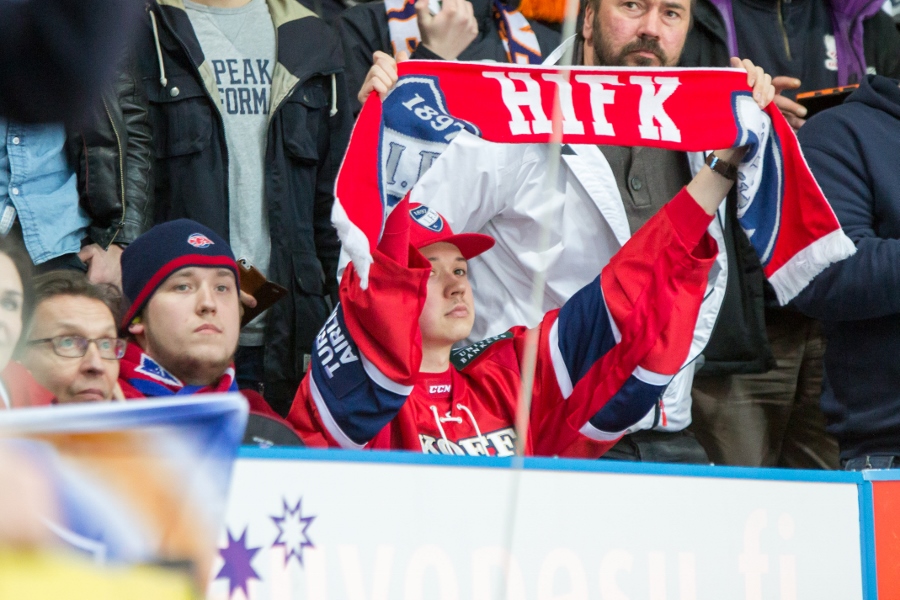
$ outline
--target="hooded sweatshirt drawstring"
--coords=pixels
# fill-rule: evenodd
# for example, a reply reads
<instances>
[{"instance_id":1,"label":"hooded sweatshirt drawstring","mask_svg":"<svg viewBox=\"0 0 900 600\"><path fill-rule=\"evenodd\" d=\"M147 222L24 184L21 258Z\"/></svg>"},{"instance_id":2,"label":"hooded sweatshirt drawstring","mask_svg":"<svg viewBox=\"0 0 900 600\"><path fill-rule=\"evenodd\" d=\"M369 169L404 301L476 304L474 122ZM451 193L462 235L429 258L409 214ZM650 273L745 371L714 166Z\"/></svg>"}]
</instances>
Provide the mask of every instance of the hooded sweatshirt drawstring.
<instances>
[{"instance_id":1,"label":"hooded sweatshirt drawstring","mask_svg":"<svg viewBox=\"0 0 900 600\"><path fill-rule=\"evenodd\" d=\"M167 81L159 37L157 24L154 12L149 10L157 55L160 71L160 84L164 89L167 85Z\"/></svg>"},{"instance_id":2,"label":"hooded sweatshirt drawstring","mask_svg":"<svg viewBox=\"0 0 900 600\"><path fill-rule=\"evenodd\" d=\"M167 81L159 37L156 19L154 12L149 10L156 51L160 70L160 85L165 89L167 85ZM338 112L337 101L337 93L336 74L331 74L331 107L328 115L333 118Z\"/></svg>"},{"instance_id":3,"label":"hooded sweatshirt drawstring","mask_svg":"<svg viewBox=\"0 0 900 600\"><path fill-rule=\"evenodd\" d=\"M333 117L337 114L338 110L337 105L337 98L336 75L332 73L331 78L332 98L332 102L330 111L329 116Z\"/></svg>"}]
</instances>

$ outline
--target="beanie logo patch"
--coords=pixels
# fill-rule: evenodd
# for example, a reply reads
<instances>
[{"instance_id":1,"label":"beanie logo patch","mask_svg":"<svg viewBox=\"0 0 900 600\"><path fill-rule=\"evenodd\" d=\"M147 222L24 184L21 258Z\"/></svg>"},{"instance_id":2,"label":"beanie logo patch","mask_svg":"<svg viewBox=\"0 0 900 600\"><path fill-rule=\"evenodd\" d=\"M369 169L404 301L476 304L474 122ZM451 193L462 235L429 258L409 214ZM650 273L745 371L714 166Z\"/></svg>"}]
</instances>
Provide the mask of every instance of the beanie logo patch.
<instances>
[{"instance_id":1,"label":"beanie logo patch","mask_svg":"<svg viewBox=\"0 0 900 600\"><path fill-rule=\"evenodd\" d=\"M438 234L443 230L444 224L440 214L426 206L423 205L410 210L410 214L416 223Z\"/></svg>"},{"instance_id":2,"label":"beanie logo patch","mask_svg":"<svg viewBox=\"0 0 900 600\"><path fill-rule=\"evenodd\" d=\"M199 248L206 248L214 244L214 242L206 236L199 233L195 233L188 236L187 243L194 247Z\"/></svg>"}]
</instances>

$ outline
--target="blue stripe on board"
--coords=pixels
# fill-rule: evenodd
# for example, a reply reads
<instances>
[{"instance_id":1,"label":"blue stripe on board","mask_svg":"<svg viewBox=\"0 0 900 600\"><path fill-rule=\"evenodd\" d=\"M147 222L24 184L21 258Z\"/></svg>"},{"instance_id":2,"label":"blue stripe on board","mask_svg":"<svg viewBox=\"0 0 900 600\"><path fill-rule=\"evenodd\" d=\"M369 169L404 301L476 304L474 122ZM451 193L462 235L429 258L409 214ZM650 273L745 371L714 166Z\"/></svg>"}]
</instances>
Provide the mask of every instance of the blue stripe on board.
<instances>
[{"instance_id":1,"label":"blue stripe on board","mask_svg":"<svg viewBox=\"0 0 900 600\"><path fill-rule=\"evenodd\" d=\"M639 463L599 460L544 458L530 457L523 460L524 469L613 473L715 478L859 484L864 481L863 475L857 472L738 467L652 463ZM274 447L265 449L245 445L239 452L239 458L256 459L329 461L464 467L497 468L512 468L514 458L431 455L405 451L359 451L331 449Z\"/></svg>"}]
</instances>

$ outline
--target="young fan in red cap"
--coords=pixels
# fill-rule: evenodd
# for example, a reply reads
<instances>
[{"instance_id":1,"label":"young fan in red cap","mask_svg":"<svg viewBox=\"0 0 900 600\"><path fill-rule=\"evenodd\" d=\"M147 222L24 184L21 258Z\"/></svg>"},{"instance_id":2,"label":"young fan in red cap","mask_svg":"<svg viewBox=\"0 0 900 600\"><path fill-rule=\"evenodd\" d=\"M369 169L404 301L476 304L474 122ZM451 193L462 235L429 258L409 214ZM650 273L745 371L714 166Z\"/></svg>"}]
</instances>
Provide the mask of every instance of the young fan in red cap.
<instances>
[{"instance_id":1,"label":"young fan in red cap","mask_svg":"<svg viewBox=\"0 0 900 600\"><path fill-rule=\"evenodd\" d=\"M467 275L467 260L491 248L494 239L481 234L454 234L441 215L425 206L402 203L392 212L370 269L367 289L361 289L359 277L352 264L345 271L340 290L341 301L316 339L311 367L296 396L288 418L307 445L378 449L406 449L428 453L512 456L518 435L515 424L527 338L537 339L537 359L524 449L527 454L596 457L612 446L627 428L647 413L685 360L717 247L706 229L732 182L706 168L623 247L597 278L557 310L549 311L531 336L523 326L455 352L451 347L468 336L475 314Z\"/></svg>"}]
</instances>

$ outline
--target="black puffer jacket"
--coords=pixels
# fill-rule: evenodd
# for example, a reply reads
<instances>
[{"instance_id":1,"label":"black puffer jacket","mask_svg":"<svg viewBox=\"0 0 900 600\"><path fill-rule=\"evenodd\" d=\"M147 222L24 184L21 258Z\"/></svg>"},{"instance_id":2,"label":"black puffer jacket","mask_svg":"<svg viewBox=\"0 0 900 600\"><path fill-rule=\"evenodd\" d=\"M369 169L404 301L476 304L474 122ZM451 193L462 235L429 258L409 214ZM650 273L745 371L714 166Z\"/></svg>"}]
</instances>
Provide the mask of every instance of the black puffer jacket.
<instances>
[{"instance_id":1,"label":"black puffer jacket","mask_svg":"<svg viewBox=\"0 0 900 600\"><path fill-rule=\"evenodd\" d=\"M289 289L289 294L270 309L264 341L265 397L278 410L286 412L305 370L314 339L329 313L337 290L336 273L340 245L331 221L334 181L352 124L344 78L340 44L336 34L320 19L295 0L266 0L276 31L276 61L272 71L264 173L264 202L268 215L271 243L269 279ZM136 47L139 75L149 101L155 170L156 222L185 217L201 222L229 240L228 153L215 75L202 50L181 0L160 0L152 4Z\"/></svg>"},{"instance_id":2,"label":"black puffer jacket","mask_svg":"<svg viewBox=\"0 0 900 600\"><path fill-rule=\"evenodd\" d=\"M93 219L88 231L90 240L105 248L114 243L125 245L130 243L152 225L153 213L152 157L147 99L131 68L126 65L121 68L113 85L103 91L101 102L95 108L91 117L91 125L76 133L70 133L68 140L69 159L78 176L78 187L81 204Z\"/></svg>"}]
</instances>

